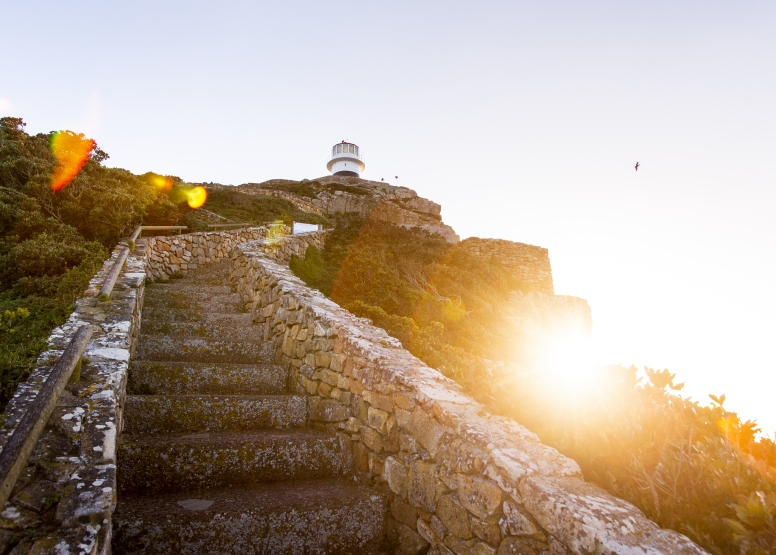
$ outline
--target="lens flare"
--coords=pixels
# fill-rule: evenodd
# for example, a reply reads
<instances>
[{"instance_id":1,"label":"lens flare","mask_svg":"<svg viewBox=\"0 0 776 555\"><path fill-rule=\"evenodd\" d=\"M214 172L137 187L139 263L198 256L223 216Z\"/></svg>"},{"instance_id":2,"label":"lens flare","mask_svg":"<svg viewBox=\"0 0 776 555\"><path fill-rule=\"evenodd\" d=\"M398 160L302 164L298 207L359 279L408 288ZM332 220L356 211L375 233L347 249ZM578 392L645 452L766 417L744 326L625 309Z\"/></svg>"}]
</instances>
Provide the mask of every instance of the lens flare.
<instances>
[{"instance_id":1,"label":"lens flare","mask_svg":"<svg viewBox=\"0 0 776 555\"><path fill-rule=\"evenodd\" d=\"M281 240L283 236L288 235L289 229L284 225L283 221L278 219L273 222L270 226L266 236L263 242L268 245L273 245L277 244Z\"/></svg>"},{"instance_id":2,"label":"lens flare","mask_svg":"<svg viewBox=\"0 0 776 555\"><path fill-rule=\"evenodd\" d=\"M159 176L153 176L150 180L153 185L161 192L166 192L170 190L173 186L173 181L167 177Z\"/></svg>"},{"instance_id":3,"label":"lens flare","mask_svg":"<svg viewBox=\"0 0 776 555\"><path fill-rule=\"evenodd\" d=\"M52 177L51 188L55 192L59 191L70 183L81 170L88 160L92 152L96 147L96 141L87 138L82 134L77 134L71 131L61 131L53 134L50 145L53 154L57 161Z\"/></svg>"},{"instance_id":4,"label":"lens flare","mask_svg":"<svg viewBox=\"0 0 776 555\"><path fill-rule=\"evenodd\" d=\"M201 208L205 203L207 199L207 191L203 186L199 186L186 190L187 202L190 208L195 209Z\"/></svg>"}]
</instances>

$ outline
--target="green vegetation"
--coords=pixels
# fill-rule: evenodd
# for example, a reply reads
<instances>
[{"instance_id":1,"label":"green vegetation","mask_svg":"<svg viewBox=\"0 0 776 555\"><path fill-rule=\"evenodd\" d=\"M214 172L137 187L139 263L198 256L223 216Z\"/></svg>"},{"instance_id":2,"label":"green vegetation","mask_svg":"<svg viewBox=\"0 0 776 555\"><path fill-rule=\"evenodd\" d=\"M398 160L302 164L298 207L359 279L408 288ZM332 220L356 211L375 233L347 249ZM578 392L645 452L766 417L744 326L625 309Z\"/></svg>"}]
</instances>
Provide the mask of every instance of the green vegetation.
<instances>
[{"instance_id":1,"label":"green vegetation","mask_svg":"<svg viewBox=\"0 0 776 555\"><path fill-rule=\"evenodd\" d=\"M237 191L219 189L210 192L206 206L207 209L234 222L245 222L259 224L281 220L285 223L290 225L293 221L309 223L319 223L324 224L328 223L327 218L314 214L306 213L288 201L279 198L251 195Z\"/></svg>"},{"instance_id":2,"label":"green vegetation","mask_svg":"<svg viewBox=\"0 0 776 555\"><path fill-rule=\"evenodd\" d=\"M437 236L349 216L339 218L322 253L311 247L304 258L292 258L291 268L299 277L360 317L367 317L391 334L420 359L461 383L469 393L498 413L511 416L580 464L586 478L636 505L660 525L682 532L714 554L757 555L776 554L776 444L769 439L757 439L755 422L741 422L736 414L724 409L724 396L711 396L711 407L678 396L682 387L667 370L645 369L642 379L635 367L612 366L599 369L592 386L560 400L558 377L522 367L504 305L509 293L524 288L495 261L483 265Z\"/></svg>"},{"instance_id":3,"label":"green vegetation","mask_svg":"<svg viewBox=\"0 0 776 555\"><path fill-rule=\"evenodd\" d=\"M73 310L75 300L82 295L90 280L120 239L128 236L137 225L187 225L194 231L208 228L185 203L183 191L188 187L180 178L149 173L137 176L126 170L102 166L108 155L97 147L74 180L56 193L51 190L52 175L57 163L50 146L53 133L28 135L21 118L0 118L0 410L4 408L19 382L25 379L54 327L62 324ZM205 207L236 222L266 222L278 219L325 223L325 219L302 212L286 201L269 197L258 197L230 191L216 191Z\"/></svg>"},{"instance_id":4,"label":"green vegetation","mask_svg":"<svg viewBox=\"0 0 776 555\"><path fill-rule=\"evenodd\" d=\"M368 195L371 193L358 185L346 185L339 183L330 183L323 185L318 181L303 180L296 182L291 182L277 183L264 185L265 188L280 191L287 192L298 196L310 198L316 198L319 193L324 192L333 193L337 191L341 191L360 196Z\"/></svg>"},{"instance_id":5,"label":"green vegetation","mask_svg":"<svg viewBox=\"0 0 776 555\"><path fill-rule=\"evenodd\" d=\"M63 322L72 310L74 300L82 294L89 281L120 237L125 236L147 215L160 221L179 218L177 214L169 218L164 215L177 212L176 208L145 179L124 170L107 168L101 165L109 156L97 147L78 176L65 188L55 194L50 188L51 178L56 162L49 148L52 133L29 136L24 130L24 124L20 118L1 118L0 123L0 312L2 319L0 330L0 407L4 407L19 381L25 378L52 329Z\"/></svg>"},{"instance_id":6,"label":"green vegetation","mask_svg":"<svg viewBox=\"0 0 776 555\"><path fill-rule=\"evenodd\" d=\"M508 329L506 325L507 312L503 302L509 293L521 286L497 261L482 265L458 247L447 242L442 237L377 221L366 221L354 215L339 217L322 253L311 246L304 259L292 257L291 267L302 279L357 315L370 318L397 338L414 354L432 366L464 383L477 380L484 368L481 358L504 357L512 347L508 336L499 333Z\"/></svg>"}]
</instances>

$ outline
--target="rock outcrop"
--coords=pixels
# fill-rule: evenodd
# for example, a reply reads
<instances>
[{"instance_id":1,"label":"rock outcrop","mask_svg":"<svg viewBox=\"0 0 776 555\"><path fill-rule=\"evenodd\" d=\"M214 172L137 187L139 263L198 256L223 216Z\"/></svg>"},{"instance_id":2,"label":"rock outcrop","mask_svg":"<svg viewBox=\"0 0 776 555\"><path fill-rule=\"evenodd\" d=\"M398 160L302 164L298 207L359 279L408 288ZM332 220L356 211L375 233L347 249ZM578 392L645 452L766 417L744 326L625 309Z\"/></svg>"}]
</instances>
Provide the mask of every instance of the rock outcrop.
<instances>
[{"instance_id":1,"label":"rock outcrop","mask_svg":"<svg viewBox=\"0 0 776 555\"><path fill-rule=\"evenodd\" d=\"M461 242L461 247L473 256L484 261L495 258L519 280L528 291L536 291L550 295L554 293L553 281L548 249L532 245L500 239L484 239L476 237L470 237Z\"/></svg>"},{"instance_id":2,"label":"rock outcrop","mask_svg":"<svg viewBox=\"0 0 776 555\"><path fill-rule=\"evenodd\" d=\"M272 180L260 183L248 183L236 187L242 193L272 196L285 199L306 211L331 215L352 212L368 217L402 226L420 228L432 233L437 233L450 242L457 243L460 239L453 229L442 222L440 205L419 196L414 190L385 183L361 179L356 177L328 176L300 183L310 186L306 196L292 193L285 189L300 182L285 180Z\"/></svg>"}]
</instances>

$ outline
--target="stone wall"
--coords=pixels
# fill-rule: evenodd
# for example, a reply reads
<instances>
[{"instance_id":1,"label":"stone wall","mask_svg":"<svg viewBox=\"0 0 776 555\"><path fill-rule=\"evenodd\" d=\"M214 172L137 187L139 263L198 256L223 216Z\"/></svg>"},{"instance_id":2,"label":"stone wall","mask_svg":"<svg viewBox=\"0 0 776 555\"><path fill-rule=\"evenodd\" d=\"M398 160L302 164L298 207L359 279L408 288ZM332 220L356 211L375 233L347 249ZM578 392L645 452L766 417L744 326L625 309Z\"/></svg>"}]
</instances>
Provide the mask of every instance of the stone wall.
<instances>
[{"instance_id":1,"label":"stone wall","mask_svg":"<svg viewBox=\"0 0 776 555\"><path fill-rule=\"evenodd\" d=\"M537 291L551 295L554 293L552 274L548 250L541 247L499 239L484 239L473 237L460 242L460 246L474 256L483 260L488 260L495 257L521 281L525 284L528 290Z\"/></svg>"},{"instance_id":2,"label":"stone wall","mask_svg":"<svg viewBox=\"0 0 776 555\"><path fill-rule=\"evenodd\" d=\"M287 269L263 255L261 242L237 245L232 280L267 340L277 342L278 360L288 368L291 385L301 394L308 394L310 417L316 427L340 435L352 448L354 470L368 475L390 488L391 523L397 533L401 553L500 555L515 554L700 554L705 552L681 534L659 528L635 507L584 481L577 464L539 441L536 435L509 419L489 414L485 407L463 393L460 387L410 354L386 332L353 315L302 282Z\"/></svg>"},{"instance_id":3,"label":"stone wall","mask_svg":"<svg viewBox=\"0 0 776 555\"><path fill-rule=\"evenodd\" d=\"M25 412L29 409L55 363L82 324L92 324L93 333L85 351L79 380L69 385L60 397L44 431L0 516L0 552L5 552L14 541L22 540L13 553L110 554L111 520L116 501L116 451L117 433L121 430L128 362L136 342L144 289L145 271L145 248L141 241L130 256L116 284L110 301L102 303L97 300L97 294L123 245L119 245L92 280L67 322L54 330L48 340L48 348L40 356L29 378L18 386L16 393L7 406L0 436L0 449L4 446Z\"/></svg>"},{"instance_id":4,"label":"stone wall","mask_svg":"<svg viewBox=\"0 0 776 555\"><path fill-rule=\"evenodd\" d=\"M303 257L307 246L313 244L322 249L325 233L307 234L296 235L294 241L281 241L280 238L290 234L291 230L287 225L280 226L245 228L226 231L193 233L184 235L151 237L145 239L148 256L147 275L152 280L160 279L165 280L174 274L179 272L184 274L191 268L230 256L235 245L246 242L261 239L263 252L274 259L287 264L294 253Z\"/></svg>"}]
</instances>

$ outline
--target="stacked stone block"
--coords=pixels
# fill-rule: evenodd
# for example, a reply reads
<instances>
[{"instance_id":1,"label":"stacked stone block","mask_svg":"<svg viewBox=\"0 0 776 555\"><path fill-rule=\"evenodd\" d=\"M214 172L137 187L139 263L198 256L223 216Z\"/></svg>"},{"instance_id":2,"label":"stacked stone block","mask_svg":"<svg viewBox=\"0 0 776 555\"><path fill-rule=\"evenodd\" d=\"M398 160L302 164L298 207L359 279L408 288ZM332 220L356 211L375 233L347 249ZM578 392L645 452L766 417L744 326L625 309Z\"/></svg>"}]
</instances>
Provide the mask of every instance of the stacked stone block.
<instances>
[{"instance_id":1,"label":"stacked stone block","mask_svg":"<svg viewBox=\"0 0 776 555\"><path fill-rule=\"evenodd\" d=\"M698 554L705 552L677 532L661 529L635 507L584 481L577 464L539 441L538 437L510 419L489 414L485 407L463 393L459 386L402 349L399 342L365 320L355 317L293 276L290 271L262 254L260 242L239 244L231 278L264 336L278 345L277 360L288 368L291 386L308 395L310 418L319 429L338 434L351 445L354 470L390 486L392 524L401 554L410 555L426 553L468 555L607 553Z\"/></svg>"},{"instance_id":2,"label":"stacked stone block","mask_svg":"<svg viewBox=\"0 0 776 555\"><path fill-rule=\"evenodd\" d=\"M178 273L185 274L188 270L221 259L230 257L234 251L235 245L249 241L262 240L261 247L263 253L281 262L288 263L294 254L304 257L306 247L313 244L322 249L325 234L300 234L292 241L281 240L292 232L288 226L280 226L247 228L227 231L194 233L176 236L163 236L146 238L148 256L147 275L152 280L165 280Z\"/></svg>"},{"instance_id":3,"label":"stacked stone block","mask_svg":"<svg viewBox=\"0 0 776 555\"><path fill-rule=\"evenodd\" d=\"M40 356L29 378L18 386L16 393L7 406L0 436L0 450L4 447L23 415L36 401L36 395L46 381L53 365L82 324L92 325L93 333L85 351L79 379L68 385L59 400L0 518L0 552L6 553L14 541L21 540L12 553L109 553L112 525L111 520L116 501L116 452L117 438L122 426L128 363L136 343L144 296L145 264L145 248L142 241L128 259L108 302L98 302L97 295L114 262L125 245L120 244L91 281L87 290L66 322L54 330L48 340L48 347Z\"/></svg>"},{"instance_id":4,"label":"stacked stone block","mask_svg":"<svg viewBox=\"0 0 776 555\"><path fill-rule=\"evenodd\" d=\"M536 246L499 239L484 239L473 237L460 242L460 246L470 254L479 259L487 261L495 257L524 285L527 291L535 291L552 295L554 291L551 266L547 249Z\"/></svg>"}]
</instances>

